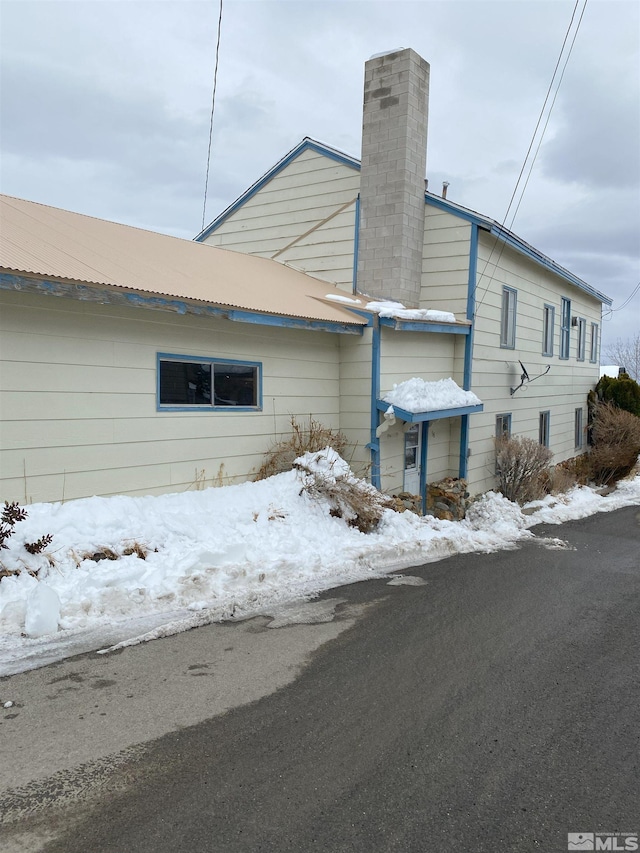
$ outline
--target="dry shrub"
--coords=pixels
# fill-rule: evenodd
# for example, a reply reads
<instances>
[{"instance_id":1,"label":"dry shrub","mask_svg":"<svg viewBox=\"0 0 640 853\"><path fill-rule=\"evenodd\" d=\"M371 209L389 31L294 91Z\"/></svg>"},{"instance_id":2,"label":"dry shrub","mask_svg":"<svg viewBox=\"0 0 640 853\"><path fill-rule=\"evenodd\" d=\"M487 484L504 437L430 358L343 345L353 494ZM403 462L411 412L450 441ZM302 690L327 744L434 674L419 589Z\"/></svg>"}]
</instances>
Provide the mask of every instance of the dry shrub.
<instances>
[{"instance_id":1,"label":"dry shrub","mask_svg":"<svg viewBox=\"0 0 640 853\"><path fill-rule=\"evenodd\" d=\"M371 485L350 475L331 476L311 469L299 463L294 466L304 474L303 491L313 499L326 501L329 505L330 516L344 519L348 524L364 533L370 533L376 529L386 508L394 509L393 502Z\"/></svg>"},{"instance_id":2,"label":"dry shrub","mask_svg":"<svg viewBox=\"0 0 640 853\"><path fill-rule=\"evenodd\" d=\"M560 463L547 469L540 477L540 484L546 494L559 494L567 492L578 484L579 480L576 467L564 463ZM568 462L574 462L573 459Z\"/></svg>"},{"instance_id":3,"label":"dry shrub","mask_svg":"<svg viewBox=\"0 0 640 853\"><path fill-rule=\"evenodd\" d=\"M308 424L302 425L292 415L291 420L291 433L289 437L273 445L265 455L264 461L254 477L255 481L265 479L276 474L291 470L295 459L303 455L307 452L318 452L329 446L342 456L349 443L345 435L339 431L324 426L310 416Z\"/></svg>"},{"instance_id":4,"label":"dry shrub","mask_svg":"<svg viewBox=\"0 0 640 853\"><path fill-rule=\"evenodd\" d=\"M543 476L549 466L552 456L550 449L527 437L506 437L495 439L497 488L507 499L521 504L542 497L544 493Z\"/></svg>"},{"instance_id":5,"label":"dry shrub","mask_svg":"<svg viewBox=\"0 0 640 853\"><path fill-rule=\"evenodd\" d=\"M593 439L593 446L589 455L590 476L598 485L611 485L629 474L636 464L640 451L640 417L609 403L599 403L595 409L592 431Z\"/></svg>"}]
</instances>

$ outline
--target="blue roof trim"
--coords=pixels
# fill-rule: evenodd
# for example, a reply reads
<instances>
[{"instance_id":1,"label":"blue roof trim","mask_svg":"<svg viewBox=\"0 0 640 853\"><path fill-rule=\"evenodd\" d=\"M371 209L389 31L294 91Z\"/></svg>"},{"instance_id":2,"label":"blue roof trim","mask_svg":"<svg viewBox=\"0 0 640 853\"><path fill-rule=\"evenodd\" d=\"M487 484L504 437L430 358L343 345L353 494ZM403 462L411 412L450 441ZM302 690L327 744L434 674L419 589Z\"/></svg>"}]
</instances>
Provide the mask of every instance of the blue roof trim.
<instances>
[{"instance_id":1,"label":"blue roof trim","mask_svg":"<svg viewBox=\"0 0 640 853\"><path fill-rule=\"evenodd\" d=\"M416 423L466 415L483 412L484 408L483 404L479 404L474 406L469 406L450 409L415 413L409 412L394 405L392 406L397 417L405 422ZM378 410L383 411L387 411L392 404L383 400L378 400L376 405Z\"/></svg>"},{"instance_id":2,"label":"blue roof trim","mask_svg":"<svg viewBox=\"0 0 640 853\"><path fill-rule=\"evenodd\" d=\"M508 230L494 222L489 230L491 234L508 245L515 250L531 259L606 305L610 306L613 300L595 289L573 274Z\"/></svg>"},{"instance_id":3,"label":"blue roof trim","mask_svg":"<svg viewBox=\"0 0 640 853\"><path fill-rule=\"evenodd\" d=\"M598 291L495 221L474 211L425 191L425 204L440 209L473 224L480 226L516 250L608 306L614 301ZM357 170L362 167L359 160L316 140L306 137L268 171L193 239L201 243L223 222L284 168L305 151L311 150Z\"/></svg>"},{"instance_id":4,"label":"blue roof trim","mask_svg":"<svg viewBox=\"0 0 640 853\"><path fill-rule=\"evenodd\" d=\"M266 314L246 310L224 307L161 296L143 295L137 292L131 292L116 286L92 286L42 278L0 273L0 290L15 291L60 297L68 297L97 304L116 304L149 309L162 310L181 315L191 314L217 317L233 321L268 326L276 326L284 328L297 328L336 333L363 335L364 326L360 323L336 322Z\"/></svg>"},{"instance_id":5,"label":"blue roof trim","mask_svg":"<svg viewBox=\"0 0 640 853\"><path fill-rule=\"evenodd\" d=\"M306 151L311 151L325 156L342 164L358 170L360 169L360 162L354 158L306 136L302 141L251 186L237 199L220 214L203 230L193 240L197 242L202 242L234 212L264 187L267 183L284 169L294 160Z\"/></svg>"},{"instance_id":6,"label":"blue roof trim","mask_svg":"<svg viewBox=\"0 0 640 853\"><path fill-rule=\"evenodd\" d=\"M437 322L427 320L421 321L402 320L402 319L390 317L391 318L384 317L379 319L381 326L389 327L399 331L417 332L440 333L459 335L469 335L471 330L471 326Z\"/></svg>"},{"instance_id":7,"label":"blue roof trim","mask_svg":"<svg viewBox=\"0 0 640 853\"><path fill-rule=\"evenodd\" d=\"M479 226L515 250L562 278L569 283L592 296L602 303L610 306L613 300L600 292L535 248L506 228L495 221L462 206L425 192L425 200L426 204L449 213L474 225Z\"/></svg>"}]
</instances>

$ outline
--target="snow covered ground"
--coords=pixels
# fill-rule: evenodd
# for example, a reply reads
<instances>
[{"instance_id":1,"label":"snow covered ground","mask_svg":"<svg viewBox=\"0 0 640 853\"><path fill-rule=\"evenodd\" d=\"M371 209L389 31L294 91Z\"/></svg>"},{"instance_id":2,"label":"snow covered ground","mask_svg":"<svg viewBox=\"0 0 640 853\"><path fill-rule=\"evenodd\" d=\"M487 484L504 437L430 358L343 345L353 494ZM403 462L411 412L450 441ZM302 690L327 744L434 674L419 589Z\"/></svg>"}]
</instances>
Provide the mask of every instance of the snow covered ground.
<instances>
[{"instance_id":1,"label":"snow covered ground","mask_svg":"<svg viewBox=\"0 0 640 853\"><path fill-rule=\"evenodd\" d=\"M293 470L261 482L160 496L92 498L55 504L33 504L0 553L0 566L21 571L0 580L0 677L84 651L131 644L215 621L274 612L293 600L308 599L328 588L375 577L458 553L485 552L516 547L519 541L533 536L529 528L541 522L556 523L640 503L640 475L622 482L610 495L602 496L585 486L529 505L528 514L492 491L473 504L464 522L449 522L386 510L375 533L365 534L329 513L329 505L301 490L303 473ZM54 539L44 554L29 556L23 545L51 532ZM341 459L333 473L349 473ZM38 570L38 579L27 570Z\"/></svg>"}]
</instances>

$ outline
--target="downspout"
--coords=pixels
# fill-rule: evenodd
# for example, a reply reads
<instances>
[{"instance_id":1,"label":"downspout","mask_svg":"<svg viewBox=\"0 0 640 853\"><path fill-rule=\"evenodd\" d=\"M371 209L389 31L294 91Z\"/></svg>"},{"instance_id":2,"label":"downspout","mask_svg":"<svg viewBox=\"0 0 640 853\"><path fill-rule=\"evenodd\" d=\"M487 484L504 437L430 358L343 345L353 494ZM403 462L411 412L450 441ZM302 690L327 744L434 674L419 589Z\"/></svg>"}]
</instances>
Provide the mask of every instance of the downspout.
<instances>
[{"instance_id":1,"label":"downspout","mask_svg":"<svg viewBox=\"0 0 640 853\"><path fill-rule=\"evenodd\" d=\"M353 273L352 280L352 291L355 296L357 292L358 256L359 246L360 218L360 194L358 193L355 203L355 222L354 245Z\"/></svg>"},{"instance_id":2,"label":"downspout","mask_svg":"<svg viewBox=\"0 0 640 853\"><path fill-rule=\"evenodd\" d=\"M427 468L428 446L429 429L430 423L428 420L421 423L420 463L420 493L422 500L422 515L425 516L427 509Z\"/></svg>"},{"instance_id":3,"label":"downspout","mask_svg":"<svg viewBox=\"0 0 640 853\"><path fill-rule=\"evenodd\" d=\"M378 314L373 314L372 319L372 346L370 419L370 443L367 445L371 453L371 482L374 487L380 490L381 486L380 471L380 446L379 439L376 434L378 426L379 418L377 407L377 402L380 392L380 327Z\"/></svg>"},{"instance_id":4,"label":"downspout","mask_svg":"<svg viewBox=\"0 0 640 853\"><path fill-rule=\"evenodd\" d=\"M478 253L478 225L472 222L471 227L469 258L468 287L466 317L472 323L470 331L465 340L463 390L467 391L471 390L473 358L473 345L475 318L475 299ZM469 415L462 415L461 420L459 470L459 477L466 479L468 471L469 433Z\"/></svg>"}]
</instances>

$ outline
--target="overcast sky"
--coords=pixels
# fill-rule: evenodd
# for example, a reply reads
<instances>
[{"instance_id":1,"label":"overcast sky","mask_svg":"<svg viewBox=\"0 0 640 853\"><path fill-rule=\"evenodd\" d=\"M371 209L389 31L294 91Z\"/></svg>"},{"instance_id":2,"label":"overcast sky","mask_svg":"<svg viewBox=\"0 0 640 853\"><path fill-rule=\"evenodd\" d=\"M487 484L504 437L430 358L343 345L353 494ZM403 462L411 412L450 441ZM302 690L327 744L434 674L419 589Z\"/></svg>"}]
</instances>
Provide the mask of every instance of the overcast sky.
<instances>
[{"instance_id":1,"label":"overcast sky","mask_svg":"<svg viewBox=\"0 0 640 853\"><path fill-rule=\"evenodd\" d=\"M223 0L222 32L208 201L207 223L306 135L360 157L363 62L378 51L411 46L432 65L427 173L433 192L449 181L449 198L503 222L576 0L453 0L406 2L399 0ZM8 194L191 239L201 228L219 0L39 0L0 0L2 32L0 190ZM513 229L519 235L621 304L640 280L640 4L635 0L589 0L544 140ZM628 306L603 324L605 341L633 336L640 327L640 292Z\"/></svg>"}]
</instances>

